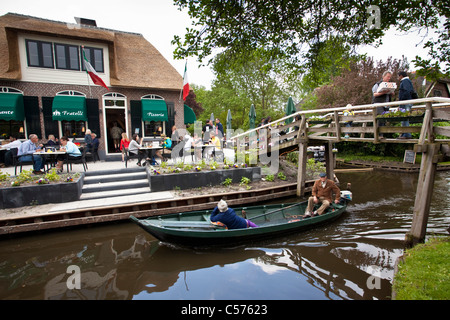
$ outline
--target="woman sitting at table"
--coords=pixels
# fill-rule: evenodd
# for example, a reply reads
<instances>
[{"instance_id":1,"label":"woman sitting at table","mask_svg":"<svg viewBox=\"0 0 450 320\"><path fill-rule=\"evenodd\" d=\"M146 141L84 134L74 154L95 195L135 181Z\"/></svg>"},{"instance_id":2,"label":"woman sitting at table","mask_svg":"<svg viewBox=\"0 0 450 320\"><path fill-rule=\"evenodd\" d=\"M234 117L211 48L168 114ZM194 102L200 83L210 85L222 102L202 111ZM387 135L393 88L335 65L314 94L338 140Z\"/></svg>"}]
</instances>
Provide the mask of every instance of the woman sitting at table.
<instances>
[{"instance_id":1,"label":"woman sitting at table","mask_svg":"<svg viewBox=\"0 0 450 320\"><path fill-rule=\"evenodd\" d=\"M162 145L163 149L157 150L155 153L155 155L159 157L163 162L164 160L162 153L163 154L171 154L172 141L171 138L167 137L166 136L165 134L161 134L161 138L163 138L163 140Z\"/></svg>"},{"instance_id":2,"label":"woman sitting at table","mask_svg":"<svg viewBox=\"0 0 450 320\"><path fill-rule=\"evenodd\" d=\"M128 151L130 155L136 155L138 156L138 160L137 165L140 166L141 166L141 162L143 158L144 158L146 154L139 150L143 146L141 145L143 138L140 139L140 143L137 141L139 141L139 137L137 133L133 134L132 139L128 147Z\"/></svg>"},{"instance_id":3,"label":"woman sitting at table","mask_svg":"<svg viewBox=\"0 0 450 320\"><path fill-rule=\"evenodd\" d=\"M67 153L68 159L77 159L81 157L81 153L77 146L72 142L68 140L67 136L63 136L60 140L61 145L60 150L60 151L64 151ZM57 163L56 168L59 173L62 173L63 169L64 161L66 157L66 155L61 154L57 156Z\"/></svg>"}]
</instances>

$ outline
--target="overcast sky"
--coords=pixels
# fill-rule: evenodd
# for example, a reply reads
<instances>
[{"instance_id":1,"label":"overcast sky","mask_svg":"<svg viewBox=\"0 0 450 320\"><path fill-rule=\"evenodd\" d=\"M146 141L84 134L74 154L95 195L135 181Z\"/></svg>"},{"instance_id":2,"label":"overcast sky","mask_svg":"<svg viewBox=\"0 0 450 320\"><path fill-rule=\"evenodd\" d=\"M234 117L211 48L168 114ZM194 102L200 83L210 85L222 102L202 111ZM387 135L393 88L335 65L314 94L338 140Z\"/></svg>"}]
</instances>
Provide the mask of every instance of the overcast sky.
<instances>
[{"instance_id":1,"label":"overcast sky","mask_svg":"<svg viewBox=\"0 0 450 320\"><path fill-rule=\"evenodd\" d=\"M173 60L174 47L170 43L174 35L183 36L187 27L190 27L190 20L186 11L180 11L173 4L173 0L107 0L78 0L74 1L48 0L20 0L8 1L2 0L0 7L0 15L11 12L64 22L75 23L74 17L81 17L96 20L98 27L108 28L123 31L140 33L161 52L164 57L172 64L179 73L183 76L185 60ZM384 60L391 56L398 59L404 54L410 62L418 54L424 55L425 51L420 47L415 46L422 39L416 34L402 36L394 31L385 37L383 46L377 49L368 46L361 48L360 53L366 53L378 60ZM188 74L190 83L204 86L209 89L213 78L212 73L207 66L199 68L195 58L188 58Z\"/></svg>"}]
</instances>

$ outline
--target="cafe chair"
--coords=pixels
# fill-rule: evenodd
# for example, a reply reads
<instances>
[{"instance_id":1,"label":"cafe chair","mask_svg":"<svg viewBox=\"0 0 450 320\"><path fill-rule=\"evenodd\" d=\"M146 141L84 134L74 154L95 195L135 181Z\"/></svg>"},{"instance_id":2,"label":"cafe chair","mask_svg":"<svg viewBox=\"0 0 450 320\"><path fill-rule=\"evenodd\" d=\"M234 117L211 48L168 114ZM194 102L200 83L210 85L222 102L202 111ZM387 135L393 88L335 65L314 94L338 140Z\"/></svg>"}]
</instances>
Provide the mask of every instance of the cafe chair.
<instances>
[{"instance_id":1,"label":"cafe chair","mask_svg":"<svg viewBox=\"0 0 450 320\"><path fill-rule=\"evenodd\" d=\"M214 161L223 162L224 157L224 153L222 149L215 148L213 152L214 160Z\"/></svg>"},{"instance_id":2,"label":"cafe chair","mask_svg":"<svg viewBox=\"0 0 450 320\"><path fill-rule=\"evenodd\" d=\"M14 174L16 177L17 173L17 167L20 167L20 174L22 171L22 166L25 165L34 165L34 161L33 160L29 161L20 161L21 156L19 156L17 155L18 151L18 148L11 148L10 150L12 154L13 160L13 164L15 168L15 172Z\"/></svg>"},{"instance_id":3,"label":"cafe chair","mask_svg":"<svg viewBox=\"0 0 450 320\"><path fill-rule=\"evenodd\" d=\"M98 146L97 146L91 151L93 152L86 152L86 156L87 162L90 158L95 163L97 160L100 161L98 153Z\"/></svg>"},{"instance_id":4,"label":"cafe chair","mask_svg":"<svg viewBox=\"0 0 450 320\"><path fill-rule=\"evenodd\" d=\"M89 169L88 168L86 161L86 148L83 148L81 157L73 158L69 158L68 154L66 159L67 165L67 170L69 173L69 164L70 166L70 170L72 170L72 164L83 164L83 168L85 172Z\"/></svg>"},{"instance_id":5,"label":"cafe chair","mask_svg":"<svg viewBox=\"0 0 450 320\"><path fill-rule=\"evenodd\" d=\"M139 158L138 154L129 153L128 149L126 149L124 160L126 169L127 167L128 160L133 159L137 159Z\"/></svg>"}]
</instances>

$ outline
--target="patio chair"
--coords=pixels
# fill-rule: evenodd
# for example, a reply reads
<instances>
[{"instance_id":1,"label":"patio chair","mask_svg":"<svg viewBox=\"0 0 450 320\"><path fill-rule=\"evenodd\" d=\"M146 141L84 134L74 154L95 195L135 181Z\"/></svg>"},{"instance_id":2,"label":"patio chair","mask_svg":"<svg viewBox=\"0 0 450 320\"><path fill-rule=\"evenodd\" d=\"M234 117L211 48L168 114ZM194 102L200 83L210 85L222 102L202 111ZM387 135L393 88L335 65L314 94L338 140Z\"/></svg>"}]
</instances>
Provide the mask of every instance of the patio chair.
<instances>
[{"instance_id":1,"label":"patio chair","mask_svg":"<svg viewBox=\"0 0 450 320\"><path fill-rule=\"evenodd\" d=\"M21 156L19 156L17 155L18 151L18 148L11 148L10 150L12 154L13 160L13 164L15 168L15 172L14 174L16 177L17 173L17 167L20 167L20 174L22 171L22 166L25 165L34 165L34 161L33 160L29 161L20 161Z\"/></svg>"}]
</instances>

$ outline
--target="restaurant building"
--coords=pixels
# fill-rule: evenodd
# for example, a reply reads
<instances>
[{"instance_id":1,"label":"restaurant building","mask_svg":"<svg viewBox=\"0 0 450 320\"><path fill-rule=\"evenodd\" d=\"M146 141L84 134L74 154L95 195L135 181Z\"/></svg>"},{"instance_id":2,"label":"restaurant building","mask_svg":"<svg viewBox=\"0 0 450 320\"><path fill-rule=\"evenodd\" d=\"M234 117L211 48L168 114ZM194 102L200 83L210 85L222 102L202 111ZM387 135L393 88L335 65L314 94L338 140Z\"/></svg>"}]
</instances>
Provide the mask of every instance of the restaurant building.
<instances>
[{"instance_id":1,"label":"restaurant building","mask_svg":"<svg viewBox=\"0 0 450 320\"><path fill-rule=\"evenodd\" d=\"M111 128L117 126L131 137L134 132L149 140L160 131L170 136L172 125L182 128L187 124L195 122L195 115L191 109L183 104L180 94L183 82L182 77L157 49L140 34L97 27L95 21L81 18L75 18L76 24L54 21L11 13L0 17L0 139L7 138L14 133L24 139L33 133L45 141L51 133L58 138L64 135L82 139L88 129L97 134L100 142L99 153L101 159L113 158L117 154L111 134ZM85 69L82 47L88 60L108 88L94 85Z\"/></svg>"}]
</instances>

